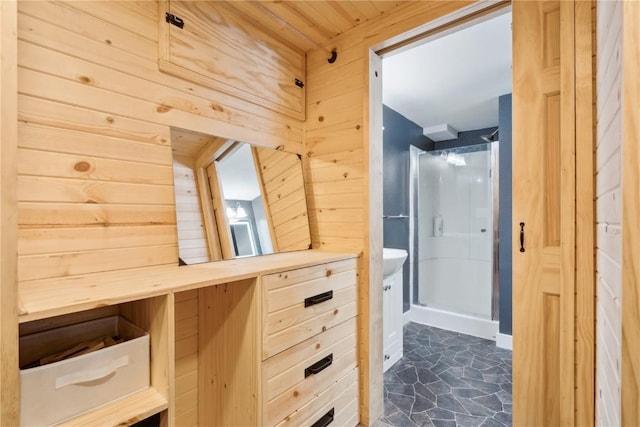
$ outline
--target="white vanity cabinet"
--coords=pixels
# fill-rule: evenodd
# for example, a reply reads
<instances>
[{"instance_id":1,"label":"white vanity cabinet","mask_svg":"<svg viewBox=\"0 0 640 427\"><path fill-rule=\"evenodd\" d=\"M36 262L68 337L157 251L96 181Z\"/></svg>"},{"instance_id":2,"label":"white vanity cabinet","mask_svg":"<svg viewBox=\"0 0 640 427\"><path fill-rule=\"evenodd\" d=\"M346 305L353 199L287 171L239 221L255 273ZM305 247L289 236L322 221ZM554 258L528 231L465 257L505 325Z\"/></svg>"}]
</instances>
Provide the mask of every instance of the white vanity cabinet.
<instances>
[{"instance_id":1,"label":"white vanity cabinet","mask_svg":"<svg viewBox=\"0 0 640 427\"><path fill-rule=\"evenodd\" d=\"M403 284L403 272L401 267L400 269L383 280L383 350L384 348L383 369L385 372L399 360L403 357L403 304L402 300Z\"/></svg>"}]
</instances>

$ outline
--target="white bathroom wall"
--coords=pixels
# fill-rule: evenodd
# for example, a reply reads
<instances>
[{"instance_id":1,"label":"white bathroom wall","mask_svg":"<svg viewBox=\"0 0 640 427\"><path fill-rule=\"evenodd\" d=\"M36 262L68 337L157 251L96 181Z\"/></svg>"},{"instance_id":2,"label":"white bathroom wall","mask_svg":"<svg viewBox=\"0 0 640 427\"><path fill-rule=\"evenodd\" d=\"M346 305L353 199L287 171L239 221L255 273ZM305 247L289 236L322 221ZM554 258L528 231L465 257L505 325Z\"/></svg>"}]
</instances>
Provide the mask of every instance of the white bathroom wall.
<instances>
[{"instance_id":1,"label":"white bathroom wall","mask_svg":"<svg viewBox=\"0 0 640 427\"><path fill-rule=\"evenodd\" d=\"M492 196L489 176L490 160L490 151L476 151L462 154L467 165L457 166L448 163L436 152L423 154L420 158L420 173L418 227L419 233L419 282L418 301L425 306L491 319L492 241ZM433 223L437 224L442 223L442 233Z\"/></svg>"},{"instance_id":2,"label":"white bathroom wall","mask_svg":"<svg viewBox=\"0 0 640 427\"><path fill-rule=\"evenodd\" d=\"M621 44L620 40L622 24L622 2L597 1L597 120L596 179L597 233L596 237L597 291L596 326L596 426L621 426L621 401L620 384L621 362L621 289L622 276L621 269L621 154L622 124L620 83L622 72Z\"/></svg>"}]
</instances>

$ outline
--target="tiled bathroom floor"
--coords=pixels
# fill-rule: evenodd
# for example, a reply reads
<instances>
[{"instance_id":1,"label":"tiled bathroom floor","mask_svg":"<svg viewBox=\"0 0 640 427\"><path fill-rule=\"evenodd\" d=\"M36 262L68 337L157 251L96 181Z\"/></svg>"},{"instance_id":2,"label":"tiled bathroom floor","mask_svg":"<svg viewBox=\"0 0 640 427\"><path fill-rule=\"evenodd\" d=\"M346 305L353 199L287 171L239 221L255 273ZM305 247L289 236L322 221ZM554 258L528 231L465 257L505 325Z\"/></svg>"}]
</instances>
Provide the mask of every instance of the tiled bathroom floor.
<instances>
[{"instance_id":1,"label":"tiled bathroom floor","mask_svg":"<svg viewBox=\"0 0 640 427\"><path fill-rule=\"evenodd\" d=\"M384 374L384 414L375 427L404 427L425 426L448 427L460 426L467 427L497 427L512 426L512 360L511 351L496 348L496 342L409 322L404 329L404 357Z\"/></svg>"}]
</instances>

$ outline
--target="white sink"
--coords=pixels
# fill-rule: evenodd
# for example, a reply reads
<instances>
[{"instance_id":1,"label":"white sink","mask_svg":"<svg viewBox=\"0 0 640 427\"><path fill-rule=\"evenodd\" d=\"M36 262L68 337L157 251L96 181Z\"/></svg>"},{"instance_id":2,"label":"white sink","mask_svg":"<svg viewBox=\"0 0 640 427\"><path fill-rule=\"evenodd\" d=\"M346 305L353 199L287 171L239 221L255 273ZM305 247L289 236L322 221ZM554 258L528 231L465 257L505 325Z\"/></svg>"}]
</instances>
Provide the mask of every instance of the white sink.
<instances>
[{"instance_id":1,"label":"white sink","mask_svg":"<svg viewBox=\"0 0 640 427\"><path fill-rule=\"evenodd\" d=\"M401 269L406 259L408 254L406 250L401 249L387 248L383 248L383 278L385 279Z\"/></svg>"}]
</instances>

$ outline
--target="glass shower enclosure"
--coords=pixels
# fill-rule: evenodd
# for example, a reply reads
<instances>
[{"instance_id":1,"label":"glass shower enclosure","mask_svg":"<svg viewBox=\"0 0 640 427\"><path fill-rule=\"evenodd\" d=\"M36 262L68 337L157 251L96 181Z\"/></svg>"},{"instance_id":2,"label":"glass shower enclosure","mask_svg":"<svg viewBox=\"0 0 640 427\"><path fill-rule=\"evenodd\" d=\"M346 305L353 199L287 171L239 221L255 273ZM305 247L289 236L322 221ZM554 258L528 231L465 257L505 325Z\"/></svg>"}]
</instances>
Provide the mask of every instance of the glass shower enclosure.
<instances>
[{"instance_id":1,"label":"glass shower enclosure","mask_svg":"<svg viewBox=\"0 0 640 427\"><path fill-rule=\"evenodd\" d=\"M416 206L414 220L417 238L414 242L414 304L458 314L489 320L497 320L497 223L497 171L496 167L498 143L489 143L437 151L422 152L418 155L416 164L417 170Z\"/></svg>"}]
</instances>

